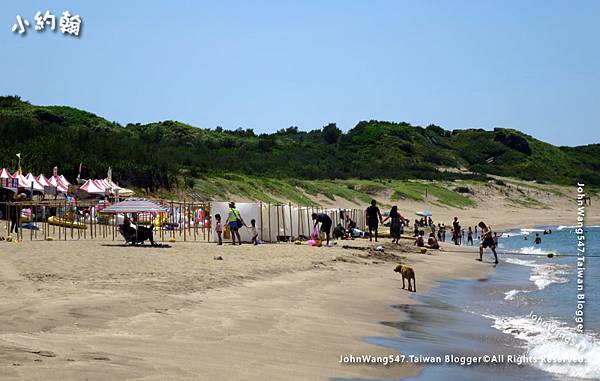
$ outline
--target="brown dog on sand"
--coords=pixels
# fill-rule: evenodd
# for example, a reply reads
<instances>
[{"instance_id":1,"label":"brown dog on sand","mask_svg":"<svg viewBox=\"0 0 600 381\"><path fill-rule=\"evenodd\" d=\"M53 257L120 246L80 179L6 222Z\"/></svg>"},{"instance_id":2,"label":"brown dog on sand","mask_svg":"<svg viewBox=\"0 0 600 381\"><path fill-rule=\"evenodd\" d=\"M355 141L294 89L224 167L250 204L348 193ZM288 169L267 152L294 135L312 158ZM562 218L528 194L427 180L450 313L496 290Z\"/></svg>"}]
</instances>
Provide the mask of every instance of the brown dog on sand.
<instances>
[{"instance_id":1,"label":"brown dog on sand","mask_svg":"<svg viewBox=\"0 0 600 381\"><path fill-rule=\"evenodd\" d=\"M416 288L415 275L414 270L410 267L400 264L399 265L398 264L394 270L394 271L400 273L402 277L402 280L403 284L402 289L405 289L405 279L408 279L408 290L414 292L416 292ZM411 283L411 278L412 280L412 286Z\"/></svg>"}]
</instances>

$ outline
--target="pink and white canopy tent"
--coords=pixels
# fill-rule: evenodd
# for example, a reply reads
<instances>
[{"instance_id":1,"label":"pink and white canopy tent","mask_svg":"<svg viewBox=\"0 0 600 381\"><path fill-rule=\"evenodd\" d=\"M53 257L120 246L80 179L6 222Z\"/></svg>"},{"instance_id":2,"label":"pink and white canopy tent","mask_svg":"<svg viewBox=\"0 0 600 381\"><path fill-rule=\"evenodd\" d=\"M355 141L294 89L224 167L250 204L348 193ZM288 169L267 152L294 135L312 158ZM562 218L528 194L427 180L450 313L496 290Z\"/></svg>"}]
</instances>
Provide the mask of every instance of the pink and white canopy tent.
<instances>
[{"instance_id":1,"label":"pink and white canopy tent","mask_svg":"<svg viewBox=\"0 0 600 381\"><path fill-rule=\"evenodd\" d=\"M51 185L46 177L42 174L41 174L37 176L36 179L42 186L47 187L52 186L54 185Z\"/></svg>"},{"instance_id":2,"label":"pink and white canopy tent","mask_svg":"<svg viewBox=\"0 0 600 381\"><path fill-rule=\"evenodd\" d=\"M19 188L33 189L34 190L43 192L44 188L41 184L38 183L34 176L30 173L26 176L20 175L18 175L18 180L19 178L18 184Z\"/></svg>"},{"instance_id":3,"label":"pink and white canopy tent","mask_svg":"<svg viewBox=\"0 0 600 381\"><path fill-rule=\"evenodd\" d=\"M4 168L3 167L0 171L0 186L4 188L6 188L14 192L18 191L17 190L17 184L13 181L13 177L10 173L9 171Z\"/></svg>"},{"instance_id":4,"label":"pink and white canopy tent","mask_svg":"<svg viewBox=\"0 0 600 381\"><path fill-rule=\"evenodd\" d=\"M134 193L131 190L123 188L119 186L115 183L110 180L106 179L89 179L79 188L82 190L88 193L88 194L103 195L109 194L113 195L118 191L120 195L126 196Z\"/></svg>"},{"instance_id":5,"label":"pink and white canopy tent","mask_svg":"<svg viewBox=\"0 0 600 381\"><path fill-rule=\"evenodd\" d=\"M52 177L48 179L48 181L51 185L56 187L57 188L57 192L62 193L67 193L68 191L68 185L64 183L63 182L60 177L61 176L52 176Z\"/></svg>"},{"instance_id":6,"label":"pink and white canopy tent","mask_svg":"<svg viewBox=\"0 0 600 381\"><path fill-rule=\"evenodd\" d=\"M32 188L33 190L40 191L44 192L44 186L39 183L36 178L32 173L28 173L25 177L29 186L28 188Z\"/></svg>"},{"instance_id":7,"label":"pink and white canopy tent","mask_svg":"<svg viewBox=\"0 0 600 381\"><path fill-rule=\"evenodd\" d=\"M67 187L72 184L66 179L67 178L63 175L59 175L58 177L64 186L65 185Z\"/></svg>"},{"instance_id":8,"label":"pink and white canopy tent","mask_svg":"<svg viewBox=\"0 0 600 381\"><path fill-rule=\"evenodd\" d=\"M82 190L88 193L88 194L105 195L106 193L106 188L103 184L98 182L98 180L89 179L79 188Z\"/></svg>"}]
</instances>

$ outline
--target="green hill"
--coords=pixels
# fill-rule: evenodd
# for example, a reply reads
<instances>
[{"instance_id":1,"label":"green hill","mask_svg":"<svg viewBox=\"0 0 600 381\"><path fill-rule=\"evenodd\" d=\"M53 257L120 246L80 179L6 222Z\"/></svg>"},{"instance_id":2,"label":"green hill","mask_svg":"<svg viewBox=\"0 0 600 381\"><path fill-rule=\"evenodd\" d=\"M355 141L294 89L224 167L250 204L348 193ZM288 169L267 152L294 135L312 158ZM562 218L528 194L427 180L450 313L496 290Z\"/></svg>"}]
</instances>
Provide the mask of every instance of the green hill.
<instances>
[{"instance_id":1,"label":"green hill","mask_svg":"<svg viewBox=\"0 0 600 381\"><path fill-rule=\"evenodd\" d=\"M448 131L433 125L424 128L408 124L377 121L362 121L346 133L342 133L333 123L321 129L305 132L292 127L269 134L256 134L251 130L204 129L173 121L121 126L88 112L68 107L32 105L15 96L0 97L0 135L4 138L0 148L0 167L16 168L16 152L22 152L24 171L51 173L52 167L58 165L62 173L73 179L76 175L80 163L84 163L82 177L103 177L110 165L116 179L127 185L151 190L166 189L184 185L181 180L235 173L259 177L309 179L414 179L484 178L487 173L568 185L579 179L595 186L600 186L600 144L575 147L556 147L515 130L499 129L488 131L477 129ZM451 167L468 169L472 174L438 170Z\"/></svg>"}]
</instances>

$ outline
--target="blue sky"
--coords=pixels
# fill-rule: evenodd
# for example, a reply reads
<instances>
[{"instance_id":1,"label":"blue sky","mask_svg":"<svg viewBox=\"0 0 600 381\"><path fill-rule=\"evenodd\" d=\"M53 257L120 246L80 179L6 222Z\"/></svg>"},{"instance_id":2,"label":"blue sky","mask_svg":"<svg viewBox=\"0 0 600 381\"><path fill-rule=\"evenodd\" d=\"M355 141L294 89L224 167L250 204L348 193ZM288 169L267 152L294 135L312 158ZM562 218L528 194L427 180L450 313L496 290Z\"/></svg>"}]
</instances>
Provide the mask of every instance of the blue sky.
<instances>
[{"instance_id":1,"label":"blue sky","mask_svg":"<svg viewBox=\"0 0 600 381\"><path fill-rule=\"evenodd\" d=\"M0 94L18 94L35 104L71 105L122 123L174 119L200 127L251 128L260 133L293 126L309 131L334 121L345 131L361 120L377 119L427 125L433 122L447 129L512 127L559 146L600 143L600 22L600 1L217 1L12 1L0 2ZM84 25L79 39L57 33L35 31L33 27L35 11L48 9L59 17L64 9L81 16ZM19 14L32 24L25 38L10 31Z\"/></svg>"}]
</instances>

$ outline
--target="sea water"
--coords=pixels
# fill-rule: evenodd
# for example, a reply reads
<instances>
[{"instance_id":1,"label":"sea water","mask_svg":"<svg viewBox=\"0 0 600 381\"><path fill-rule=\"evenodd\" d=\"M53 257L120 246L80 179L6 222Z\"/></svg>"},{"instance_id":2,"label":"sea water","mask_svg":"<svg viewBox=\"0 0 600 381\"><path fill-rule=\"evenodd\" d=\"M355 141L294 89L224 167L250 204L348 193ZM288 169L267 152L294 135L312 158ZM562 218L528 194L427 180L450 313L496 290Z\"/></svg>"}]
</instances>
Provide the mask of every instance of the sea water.
<instances>
[{"instance_id":1,"label":"sea water","mask_svg":"<svg viewBox=\"0 0 600 381\"><path fill-rule=\"evenodd\" d=\"M394 306L406 315L401 321L382 323L399 329L398 338L367 337L367 341L394 349L408 355L442 356L449 354L472 356L483 353L491 354L518 355L540 358L582 357L585 363L567 363L555 364L543 362L525 364L503 363L465 366L445 363L427 366L415 380L563 380L567 381L600 379L600 227L586 227L585 306L584 312L585 332L577 332L576 314L577 306L577 238L574 227L564 226L533 228L502 233L498 249L500 261L493 276L475 281L446 281L425 295L416 294L417 304ZM493 255L486 249L483 265L492 265ZM540 233L542 243L535 244L535 233ZM551 235L542 233L551 230ZM555 254L551 259L549 253Z\"/></svg>"}]
</instances>

